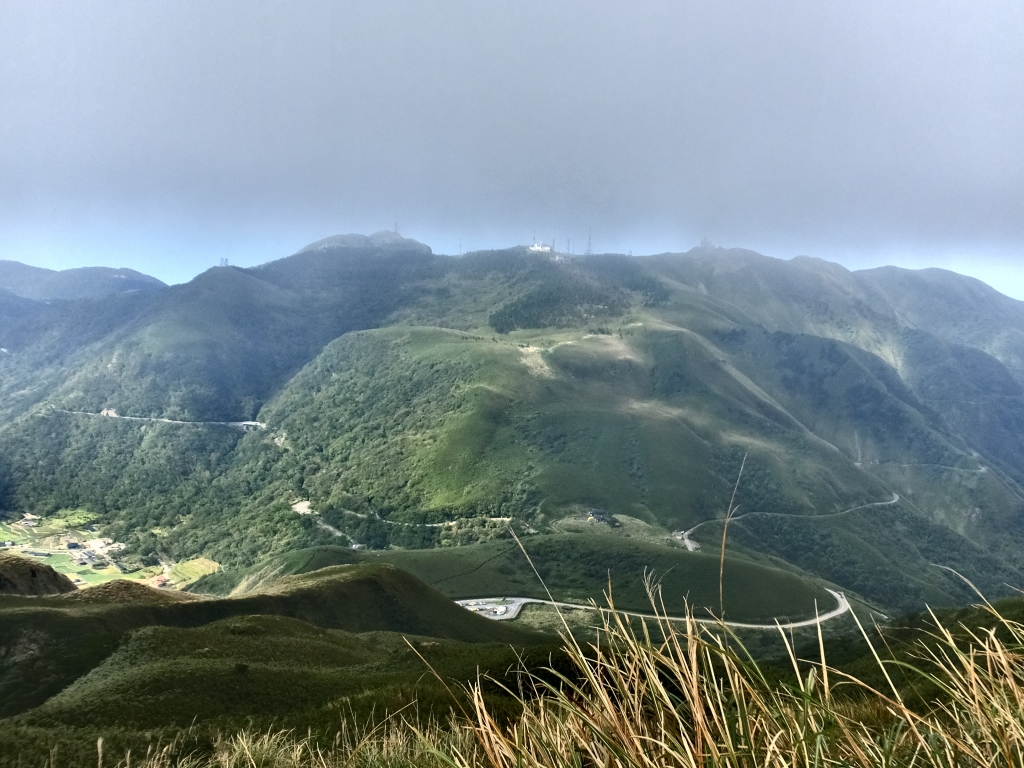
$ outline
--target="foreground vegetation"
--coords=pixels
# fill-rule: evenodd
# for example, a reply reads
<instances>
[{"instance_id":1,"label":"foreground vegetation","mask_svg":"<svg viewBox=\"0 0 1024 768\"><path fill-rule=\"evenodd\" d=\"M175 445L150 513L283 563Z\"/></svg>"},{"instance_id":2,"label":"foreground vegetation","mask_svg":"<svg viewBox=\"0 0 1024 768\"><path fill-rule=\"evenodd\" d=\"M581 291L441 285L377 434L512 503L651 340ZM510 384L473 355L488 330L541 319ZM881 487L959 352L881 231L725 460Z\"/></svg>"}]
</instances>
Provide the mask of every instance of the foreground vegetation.
<instances>
[{"instance_id":1,"label":"foreground vegetation","mask_svg":"<svg viewBox=\"0 0 1024 768\"><path fill-rule=\"evenodd\" d=\"M561 671L524 671L518 682L505 688L505 703L497 710L484 677L453 693L455 712L448 720L422 720L414 705L357 725L347 719L329 738L295 730L242 731L220 739L204 751L188 751L182 737L133 756L107 754L107 763L151 768L397 766L410 765L443 768L544 768L578 766L727 766L802 766L919 767L1020 766L1024 757L1024 625L988 604L970 613L972 624L948 625L934 615L910 644L892 651L861 630L874 673L860 677L828 665L821 656L804 662L798 650L788 647L789 674L753 659L727 630L661 620L639 627L613 612L606 613L599 640L587 647L563 635L567 666ZM54 753L35 763L54 768L68 763Z\"/></svg>"}]
</instances>

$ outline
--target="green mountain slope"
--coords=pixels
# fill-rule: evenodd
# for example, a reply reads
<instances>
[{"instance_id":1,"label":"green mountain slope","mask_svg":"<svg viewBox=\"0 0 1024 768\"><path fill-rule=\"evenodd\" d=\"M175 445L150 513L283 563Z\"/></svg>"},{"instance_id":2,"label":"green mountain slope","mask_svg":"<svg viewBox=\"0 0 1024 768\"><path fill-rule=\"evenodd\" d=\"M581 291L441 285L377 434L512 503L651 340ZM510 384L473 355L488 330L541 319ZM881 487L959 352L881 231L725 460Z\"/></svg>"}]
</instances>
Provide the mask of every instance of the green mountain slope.
<instances>
[{"instance_id":1,"label":"green mountain slope","mask_svg":"<svg viewBox=\"0 0 1024 768\"><path fill-rule=\"evenodd\" d=\"M83 507L100 514L105 533L128 543L128 561L204 555L236 569L290 549L319 544L414 548L469 544L503 536L508 525L555 535L562 520L596 509L648 523L661 533L692 529L691 539L712 549L745 455L732 540L738 556L774 557L892 608L970 599L965 586L938 566L954 567L976 577L987 591L1024 584L1024 402L1018 340L1024 332L1024 305L952 273L875 270L856 274L818 259L774 260L749 251L702 248L683 254L571 258L516 249L443 258L418 243L387 235L328 238L291 257L253 269L218 268L124 310L96 309L85 353L58 353L67 338L59 311L41 336L24 331L12 359L53 359L53 364L0 372L0 491L12 512ZM220 425L128 421L92 416L107 407L126 415L193 421L259 420L267 427L248 434ZM291 511L297 500L309 501L314 516Z\"/></svg>"},{"instance_id":2,"label":"green mountain slope","mask_svg":"<svg viewBox=\"0 0 1024 768\"><path fill-rule=\"evenodd\" d=\"M167 287L162 281L130 269L115 269L100 267L77 268L57 271L35 267L9 260L0 260L0 289L24 298L45 301L67 301L104 298L111 295L135 291L157 291Z\"/></svg>"}]
</instances>

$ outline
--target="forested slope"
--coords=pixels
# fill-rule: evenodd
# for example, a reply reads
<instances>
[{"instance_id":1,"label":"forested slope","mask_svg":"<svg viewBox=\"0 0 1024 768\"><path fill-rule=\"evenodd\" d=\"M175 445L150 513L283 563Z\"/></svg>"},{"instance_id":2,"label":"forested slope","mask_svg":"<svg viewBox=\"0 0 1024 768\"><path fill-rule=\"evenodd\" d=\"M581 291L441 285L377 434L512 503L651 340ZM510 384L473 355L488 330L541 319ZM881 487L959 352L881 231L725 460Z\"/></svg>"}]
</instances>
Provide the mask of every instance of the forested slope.
<instances>
[{"instance_id":1,"label":"forested slope","mask_svg":"<svg viewBox=\"0 0 1024 768\"><path fill-rule=\"evenodd\" d=\"M874 270L857 274L816 259L775 260L747 251L708 248L650 257L565 257L514 249L455 258L434 255L423 245L391 236L328 238L291 257L255 269L217 268L182 286L104 306L74 301L61 310L25 304L42 319L10 328L11 353L0 360L0 502L12 512L87 507L139 558L205 556L238 567L270 553L309 544L358 542L373 547L427 547L487 540L511 526L543 532L593 508L644 521L662 531L694 529L692 539L712 547L745 455L731 538L740 555L774 557L889 606L969 598L965 585L935 564L955 568L993 590L1024 583L1024 392L1019 339L1024 338L1023 306L974 281L939 271ZM106 407L127 415L195 421L260 420L267 428L247 435L224 426L121 421L65 411L97 413ZM290 509L296 499L308 500L317 515L299 516ZM66 350L75 332L84 342Z\"/></svg>"}]
</instances>

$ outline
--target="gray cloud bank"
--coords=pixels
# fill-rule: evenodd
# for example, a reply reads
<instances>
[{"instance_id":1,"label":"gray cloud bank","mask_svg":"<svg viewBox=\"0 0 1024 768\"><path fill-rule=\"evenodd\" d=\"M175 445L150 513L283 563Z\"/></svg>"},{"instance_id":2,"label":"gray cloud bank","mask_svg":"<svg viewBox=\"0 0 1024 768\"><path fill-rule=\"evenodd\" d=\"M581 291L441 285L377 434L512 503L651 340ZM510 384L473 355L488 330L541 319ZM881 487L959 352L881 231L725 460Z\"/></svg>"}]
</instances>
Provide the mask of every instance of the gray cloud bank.
<instances>
[{"instance_id":1,"label":"gray cloud bank","mask_svg":"<svg viewBox=\"0 0 1024 768\"><path fill-rule=\"evenodd\" d=\"M117 261L167 279L183 279L225 255L243 263L263 261L335 232L379 230L399 219L403 231L445 252L539 238L583 246L590 230L600 250L684 250L704 237L781 256L810 253L857 266L889 262L1009 271L1024 248L1024 7L1019 1L825 3L809 0L693 2L513 1L489 0L346 2L171 2L0 0L0 257L56 266Z\"/></svg>"}]
</instances>

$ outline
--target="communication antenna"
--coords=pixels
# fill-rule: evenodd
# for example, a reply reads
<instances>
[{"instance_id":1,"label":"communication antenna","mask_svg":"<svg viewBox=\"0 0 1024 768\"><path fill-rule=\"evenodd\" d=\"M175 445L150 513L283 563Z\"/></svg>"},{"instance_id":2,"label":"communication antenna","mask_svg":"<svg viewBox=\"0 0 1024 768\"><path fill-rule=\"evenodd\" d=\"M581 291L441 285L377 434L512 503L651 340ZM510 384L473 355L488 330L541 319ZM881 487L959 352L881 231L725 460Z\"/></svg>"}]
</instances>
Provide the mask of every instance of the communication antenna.
<instances>
[{"instance_id":1,"label":"communication antenna","mask_svg":"<svg viewBox=\"0 0 1024 768\"><path fill-rule=\"evenodd\" d=\"M393 230L395 234L400 234L399 223L397 215L395 221L394 226L394 230Z\"/></svg>"},{"instance_id":2,"label":"communication antenna","mask_svg":"<svg viewBox=\"0 0 1024 768\"><path fill-rule=\"evenodd\" d=\"M593 255L591 234L588 229L588 237L587 246L585 255Z\"/></svg>"}]
</instances>

